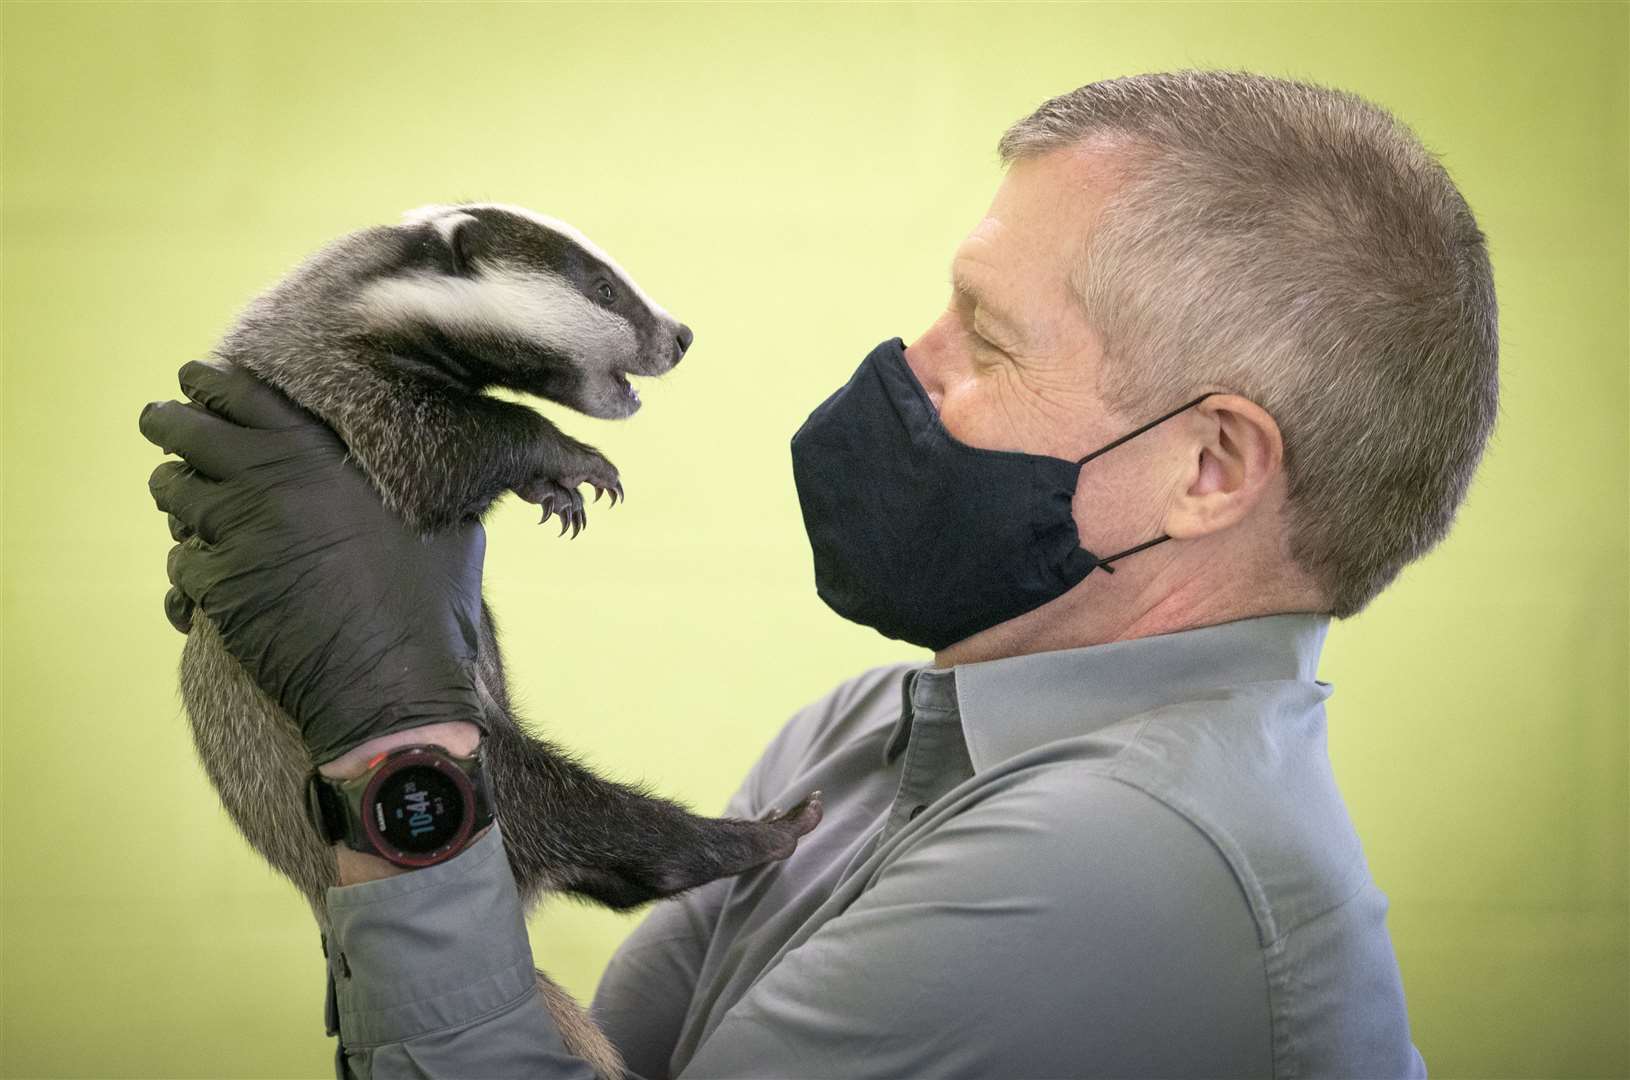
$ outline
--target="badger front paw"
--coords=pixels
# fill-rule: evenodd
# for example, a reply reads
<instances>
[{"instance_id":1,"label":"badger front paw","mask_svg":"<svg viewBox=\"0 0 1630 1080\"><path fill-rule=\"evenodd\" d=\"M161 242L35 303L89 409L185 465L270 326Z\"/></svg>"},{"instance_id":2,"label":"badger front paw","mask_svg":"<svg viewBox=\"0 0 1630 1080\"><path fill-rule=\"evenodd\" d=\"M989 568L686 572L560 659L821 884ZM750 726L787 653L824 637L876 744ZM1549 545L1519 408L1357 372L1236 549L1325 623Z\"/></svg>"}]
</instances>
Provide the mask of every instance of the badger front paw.
<instances>
[{"instance_id":1,"label":"badger front paw","mask_svg":"<svg viewBox=\"0 0 1630 1080\"><path fill-rule=\"evenodd\" d=\"M539 505L542 511L539 524L546 523L552 513L557 515L561 523L561 536L571 527L573 538L586 524L586 514L582 497L574 488L567 487L548 478L535 478L515 491L525 500Z\"/></svg>"},{"instance_id":2,"label":"badger front paw","mask_svg":"<svg viewBox=\"0 0 1630 1080\"><path fill-rule=\"evenodd\" d=\"M772 808L755 820L717 819L699 823L697 841L681 847L657 869L655 888L657 896L668 896L722 876L733 876L766 864L786 859L795 851L799 839L813 830L823 818L822 792L816 789L786 812Z\"/></svg>"},{"instance_id":3,"label":"badger front paw","mask_svg":"<svg viewBox=\"0 0 1630 1080\"><path fill-rule=\"evenodd\" d=\"M596 451L588 448L585 452L575 455L569 467L559 479L561 484L573 489L582 484L588 484L595 489L595 501L598 502L601 496L609 493L611 497L610 505L615 505L624 495L617 468Z\"/></svg>"},{"instance_id":4,"label":"badger front paw","mask_svg":"<svg viewBox=\"0 0 1630 1080\"><path fill-rule=\"evenodd\" d=\"M759 824L774 826L777 841L769 850L769 858L774 859L784 859L795 851L797 839L813 830L823 818L822 792L817 789L784 813L773 806L756 820Z\"/></svg>"},{"instance_id":5,"label":"badger front paw","mask_svg":"<svg viewBox=\"0 0 1630 1080\"><path fill-rule=\"evenodd\" d=\"M570 452L563 467L534 475L513 489L522 499L539 505L542 510L541 525L553 514L560 518L562 536L570 529L573 539L586 525L586 512L583 498L576 489L581 484L588 484L596 490L595 501L610 491L612 506L624 495L617 469L598 452L587 446Z\"/></svg>"}]
</instances>

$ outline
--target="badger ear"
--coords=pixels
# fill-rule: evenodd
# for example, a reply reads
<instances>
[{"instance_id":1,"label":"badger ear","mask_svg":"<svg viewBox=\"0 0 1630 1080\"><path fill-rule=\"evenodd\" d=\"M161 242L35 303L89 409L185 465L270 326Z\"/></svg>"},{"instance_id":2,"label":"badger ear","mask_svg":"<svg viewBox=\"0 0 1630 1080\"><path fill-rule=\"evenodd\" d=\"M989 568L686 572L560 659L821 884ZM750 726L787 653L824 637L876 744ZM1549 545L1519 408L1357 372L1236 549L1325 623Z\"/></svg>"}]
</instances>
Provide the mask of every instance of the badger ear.
<instances>
[{"instance_id":1,"label":"badger ear","mask_svg":"<svg viewBox=\"0 0 1630 1080\"><path fill-rule=\"evenodd\" d=\"M442 238L448 251L452 276L467 276L468 272L472 238L476 228L479 224L478 219L469 214L460 213L436 219L433 224Z\"/></svg>"},{"instance_id":2,"label":"badger ear","mask_svg":"<svg viewBox=\"0 0 1630 1080\"><path fill-rule=\"evenodd\" d=\"M466 276L468 272L473 228L479 224L478 219L451 206L433 204L404 212L404 224L426 226L440 239L445 259L445 268L451 276Z\"/></svg>"}]
</instances>

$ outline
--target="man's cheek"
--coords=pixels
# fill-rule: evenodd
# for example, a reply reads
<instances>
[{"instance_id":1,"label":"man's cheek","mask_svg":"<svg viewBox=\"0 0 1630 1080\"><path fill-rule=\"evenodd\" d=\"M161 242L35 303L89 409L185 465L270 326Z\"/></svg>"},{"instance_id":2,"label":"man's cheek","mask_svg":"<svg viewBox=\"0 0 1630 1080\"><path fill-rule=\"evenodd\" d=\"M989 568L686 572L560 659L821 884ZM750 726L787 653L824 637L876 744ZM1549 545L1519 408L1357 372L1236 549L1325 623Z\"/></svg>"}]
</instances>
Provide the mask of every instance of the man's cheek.
<instances>
[{"instance_id":1,"label":"man's cheek","mask_svg":"<svg viewBox=\"0 0 1630 1080\"><path fill-rule=\"evenodd\" d=\"M981 409L978 392L971 392L965 384L948 390L937 404L941 423L951 435L959 441L971 446L985 447L986 433L983 429L987 421L987 414Z\"/></svg>"},{"instance_id":2,"label":"man's cheek","mask_svg":"<svg viewBox=\"0 0 1630 1080\"><path fill-rule=\"evenodd\" d=\"M941 411L941 421L955 437L968 445L990 450L1047 453L1055 423L1047 401L1039 397L1036 389L1028 386L1010 360L998 363L978 365L954 388L947 391Z\"/></svg>"}]
</instances>

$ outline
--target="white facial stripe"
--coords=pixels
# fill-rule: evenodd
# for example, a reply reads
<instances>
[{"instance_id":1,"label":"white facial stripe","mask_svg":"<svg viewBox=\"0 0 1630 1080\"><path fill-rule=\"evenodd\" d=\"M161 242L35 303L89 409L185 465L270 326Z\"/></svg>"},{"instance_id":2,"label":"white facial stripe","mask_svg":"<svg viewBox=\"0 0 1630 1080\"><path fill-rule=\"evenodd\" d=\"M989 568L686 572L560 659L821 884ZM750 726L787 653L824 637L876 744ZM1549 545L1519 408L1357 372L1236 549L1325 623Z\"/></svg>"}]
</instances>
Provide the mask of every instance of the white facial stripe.
<instances>
[{"instance_id":1,"label":"white facial stripe","mask_svg":"<svg viewBox=\"0 0 1630 1080\"><path fill-rule=\"evenodd\" d=\"M382 329L430 324L455 332L495 331L526 340L583 361L632 362L636 355L637 338L629 323L581 295L570 283L552 274L520 274L480 262L479 278L458 278L426 273L376 280L364 288L356 302L356 310L368 325Z\"/></svg>"},{"instance_id":2,"label":"white facial stripe","mask_svg":"<svg viewBox=\"0 0 1630 1080\"><path fill-rule=\"evenodd\" d=\"M670 314L647 295L619 264L572 225L513 204L493 203L468 203L455 206L431 204L404 213L404 220L409 224L434 220L443 215L449 215L470 209L493 209L516 215L562 235L606 265L644 305L661 319L674 321Z\"/></svg>"}]
</instances>

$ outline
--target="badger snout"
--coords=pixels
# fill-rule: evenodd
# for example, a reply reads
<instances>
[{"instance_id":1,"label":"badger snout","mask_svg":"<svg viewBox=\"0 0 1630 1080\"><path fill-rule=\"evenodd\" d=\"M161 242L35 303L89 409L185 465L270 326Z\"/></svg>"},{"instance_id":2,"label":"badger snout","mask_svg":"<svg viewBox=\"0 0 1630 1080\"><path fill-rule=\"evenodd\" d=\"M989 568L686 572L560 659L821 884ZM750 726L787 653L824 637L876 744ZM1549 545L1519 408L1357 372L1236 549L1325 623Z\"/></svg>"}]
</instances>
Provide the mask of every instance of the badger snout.
<instances>
[{"instance_id":1,"label":"badger snout","mask_svg":"<svg viewBox=\"0 0 1630 1080\"><path fill-rule=\"evenodd\" d=\"M617 362L605 373L609 378L609 391L598 404L580 406L581 411L606 418L618 418L630 416L639 409L641 403L638 390L629 382L629 375L644 377L660 377L673 369L683 357L695 338L691 329L683 323L676 323L673 332L671 348L663 349L653 341L626 365Z\"/></svg>"}]
</instances>

